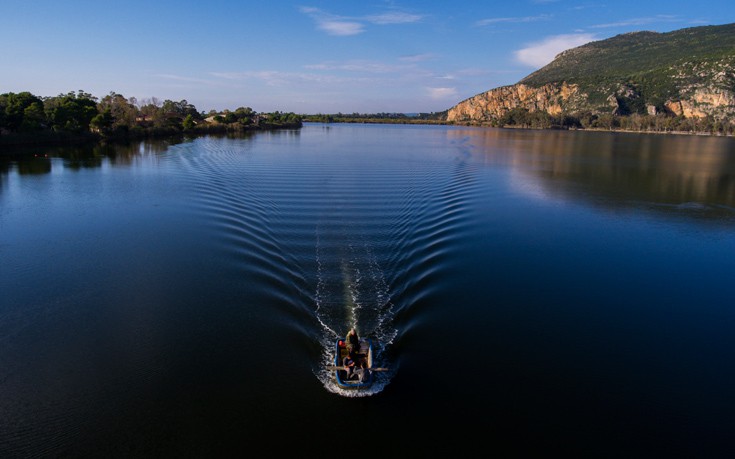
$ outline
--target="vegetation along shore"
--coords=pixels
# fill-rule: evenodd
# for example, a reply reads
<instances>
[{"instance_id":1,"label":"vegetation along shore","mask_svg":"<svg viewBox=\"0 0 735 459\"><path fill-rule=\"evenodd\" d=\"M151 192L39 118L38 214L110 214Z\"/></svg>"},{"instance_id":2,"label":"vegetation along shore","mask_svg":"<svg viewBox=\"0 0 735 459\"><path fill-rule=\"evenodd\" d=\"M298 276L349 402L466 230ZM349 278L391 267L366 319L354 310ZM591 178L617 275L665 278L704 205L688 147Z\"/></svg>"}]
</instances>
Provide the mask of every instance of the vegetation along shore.
<instances>
[{"instance_id":1,"label":"vegetation along shore","mask_svg":"<svg viewBox=\"0 0 735 459\"><path fill-rule=\"evenodd\" d=\"M189 135L297 128L302 127L302 117L293 113L258 113L247 107L240 107L232 111L202 113L184 99L178 102L153 98L139 101L113 92L100 99L80 90L52 97L40 97L28 92L0 94L0 146L36 144L57 144L107 140L124 140L185 134Z\"/></svg>"}]
</instances>

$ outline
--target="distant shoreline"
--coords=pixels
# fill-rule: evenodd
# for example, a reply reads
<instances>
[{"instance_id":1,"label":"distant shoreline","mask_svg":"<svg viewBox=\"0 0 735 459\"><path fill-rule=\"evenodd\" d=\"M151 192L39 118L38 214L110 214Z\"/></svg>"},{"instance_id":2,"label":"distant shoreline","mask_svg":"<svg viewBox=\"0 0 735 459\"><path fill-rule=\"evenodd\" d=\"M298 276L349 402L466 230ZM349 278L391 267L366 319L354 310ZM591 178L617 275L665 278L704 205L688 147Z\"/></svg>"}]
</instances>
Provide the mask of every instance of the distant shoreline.
<instances>
[{"instance_id":1,"label":"distant shoreline","mask_svg":"<svg viewBox=\"0 0 735 459\"><path fill-rule=\"evenodd\" d=\"M615 129L595 128L557 128L555 127L547 128L513 126L512 125L506 126L473 125L467 126L502 129L522 129L544 131L570 131L593 132L629 133L634 134L649 134L672 135L697 136L706 137L735 137L734 134L704 132L688 131L666 131L644 130ZM450 125L465 125L460 123L449 124Z\"/></svg>"},{"instance_id":2,"label":"distant shoreline","mask_svg":"<svg viewBox=\"0 0 735 459\"><path fill-rule=\"evenodd\" d=\"M0 156L8 156L29 155L33 153L20 151L27 148L40 147L55 147L74 146L101 143L124 143L149 139L160 139L186 137L200 137L209 135L228 134L241 134L248 133L298 129L302 127L302 122L294 124L264 127L247 126L234 129L221 125L209 126L187 131L176 131L163 129L147 131L123 136L107 137L92 133L35 133L7 134L0 136ZM323 124L374 124L397 125L440 125L449 126L517 130L600 132L708 137L735 138L734 134L704 132L682 131L663 131L593 128L561 128L555 127L545 128L522 126L495 126L479 123L462 123L433 120L398 119L349 119L351 120L315 121L305 120L306 123Z\"/></svg>"},{"instance_id":3,"label":"distant shoreline","mask_svg":"<svg viewBox=\"0 0 735 459\"><path fill-rule=\"evenodd\" d=\"M595 128L573 128L551 127L547 128L527 126L508 125L504 126L495 126L485 123L450 122L437 120L373 119L351 119L347 120L335 120L328 122L303 120L307 122L318 124L397 124L428 125L440 125L464 127L489 128L496 129L548 131L570 131L593 132L602 132L644 134L675 135L710 137L721 137L734 138L735 134L688 131L666 131L644 130L615 129Z\"/></svg>"}]
</instances>

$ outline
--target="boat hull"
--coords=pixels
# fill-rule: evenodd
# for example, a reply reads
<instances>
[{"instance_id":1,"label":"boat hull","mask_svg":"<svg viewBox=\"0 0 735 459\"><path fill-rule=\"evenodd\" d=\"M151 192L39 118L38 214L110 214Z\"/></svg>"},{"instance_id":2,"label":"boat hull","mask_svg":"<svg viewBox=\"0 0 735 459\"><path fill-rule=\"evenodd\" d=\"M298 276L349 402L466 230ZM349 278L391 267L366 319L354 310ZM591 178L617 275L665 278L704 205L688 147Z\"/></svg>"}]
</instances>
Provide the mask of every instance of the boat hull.
<instances>
[{"instance_id":1,"label":"boat hull","mask_svg":"<svg viewBox=\"0 0 735 459\"><path fill-rule=\"evenodd\" d=\"M366 389L372 385L374 377L373 372L369 370L372 366L373 354L372 341L369 339L360 339L360 350L357 354L362 358L364 358L367 365L367 373L361 382L359 379L347 379L347 373L343 370L335 370L335 375L337 384L340 388L347 389ZM337 339L335 345L336 349L335 356L335 366L342 367L343 359L349 354L342 339Z\"/></svg>"}]
</instances>

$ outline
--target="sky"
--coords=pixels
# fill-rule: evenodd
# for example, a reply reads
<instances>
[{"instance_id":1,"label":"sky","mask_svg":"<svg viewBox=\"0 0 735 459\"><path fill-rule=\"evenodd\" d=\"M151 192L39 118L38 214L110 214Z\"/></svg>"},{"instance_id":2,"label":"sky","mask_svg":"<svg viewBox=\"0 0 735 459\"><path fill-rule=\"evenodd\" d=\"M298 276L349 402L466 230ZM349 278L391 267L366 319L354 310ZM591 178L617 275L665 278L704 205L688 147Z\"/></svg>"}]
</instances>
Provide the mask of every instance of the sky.
<instances>
[{"instance_id":1,"label":"sky","mask_svg":"<svg viewBox=\"0 0 735 459\"><path fill-rule=\"evenodd\" d=\"M329 113L440 112L467 98L496 87L513 84L543 66L565 49L628 32L644 30L663 32L689 27L735 23L735 7L730 0L699 1L657 0L502 0L433 1L429 0L256 0L142 0L0 0L0 44L0 93L28 91L41 98L81 90L100 98L112 92L143 102L155 99L186 100L202 112L249 107L259 112L283 111L304 114Z\"/></svg>"}]
</instances>

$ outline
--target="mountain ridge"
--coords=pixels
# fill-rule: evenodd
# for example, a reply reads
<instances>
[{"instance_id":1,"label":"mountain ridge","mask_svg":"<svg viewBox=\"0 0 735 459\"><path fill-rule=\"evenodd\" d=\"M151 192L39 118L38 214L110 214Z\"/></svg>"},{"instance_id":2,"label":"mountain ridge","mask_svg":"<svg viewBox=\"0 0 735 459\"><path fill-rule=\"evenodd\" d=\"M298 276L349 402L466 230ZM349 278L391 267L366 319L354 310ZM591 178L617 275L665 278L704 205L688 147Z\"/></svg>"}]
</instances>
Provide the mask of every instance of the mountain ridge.
<instances>
[{"instance_id":1,"label":"mountain ridge","mask_svg":"<svg viewBox=\"0 0 735 459\"><path fill-rule=\"evenodd\" d=\"M501 124L511 112L525 111L555 116L574 115L583 116L624 115L666 115L687 118L708 118L730 122L735 118L735 24L693 27L663 33L648 31L631 32L592 42L560 52L552 62L528 75L515 84L495 88L461 101L447 111L447 121Z\"/></svg>"}]
</instances>

